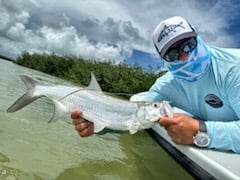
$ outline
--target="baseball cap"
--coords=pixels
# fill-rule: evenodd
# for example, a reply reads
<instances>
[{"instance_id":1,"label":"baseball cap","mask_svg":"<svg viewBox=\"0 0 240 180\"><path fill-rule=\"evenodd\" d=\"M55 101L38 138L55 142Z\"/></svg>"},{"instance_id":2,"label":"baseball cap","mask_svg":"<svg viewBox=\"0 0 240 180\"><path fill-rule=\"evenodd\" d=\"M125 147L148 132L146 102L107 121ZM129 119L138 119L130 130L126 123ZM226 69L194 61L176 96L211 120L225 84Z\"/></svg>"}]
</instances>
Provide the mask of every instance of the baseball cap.
<instances>
[{"instance_id":1,"label":"baseball cap","mask_svg":"<svg viewBox=\"0 0 240 180\"><path fill-rule=\"evenodd\" d=\"M175 43L180 40L191 37L195 37L198 35L197 34L194 29L190 24L189 22L188 22L183 18L179 16L174 16L163 21L155 28L152 35L153 37L153 42L156 49L162 58L168 49L170 47Z\"/></svg>"}]
</instances>

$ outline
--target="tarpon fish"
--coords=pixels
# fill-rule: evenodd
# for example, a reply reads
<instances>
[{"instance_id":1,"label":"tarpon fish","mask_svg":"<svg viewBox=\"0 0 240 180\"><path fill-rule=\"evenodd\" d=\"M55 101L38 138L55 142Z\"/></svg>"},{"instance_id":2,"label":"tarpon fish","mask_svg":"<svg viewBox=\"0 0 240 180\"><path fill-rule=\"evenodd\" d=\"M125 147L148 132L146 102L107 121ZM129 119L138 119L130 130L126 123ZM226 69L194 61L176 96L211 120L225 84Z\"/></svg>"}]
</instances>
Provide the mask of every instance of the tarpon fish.
<instances>
[{"instance_id":1,"label":"tarpon fish","mask_svg":"<svg viewBox=\"0 0 240 180\"><path fill-rule=\"evenodd\" d=\"M102 91L93 73L91 73L91 80L89 85L84 88L64 86L54 85L56 86L42 86L35 80L28 76L24 75L19 76L27 88L27 92L22 96L8 108L7 112L14 112L19 110L41 97L46 97L52 100L55 107L53 114L49 122L55 122L68 112L69 115L73 111L79 109L83 112L82 117L94 123L94 131L95 133L99 132L105 128L111 129L113 130L128 131L132 134L136 133L138 130L150 128L163 116L167 115L172 116L172 110L167 101L157 102L133 102L113 97L108 95Z\"/></svg>"}]
</instances>

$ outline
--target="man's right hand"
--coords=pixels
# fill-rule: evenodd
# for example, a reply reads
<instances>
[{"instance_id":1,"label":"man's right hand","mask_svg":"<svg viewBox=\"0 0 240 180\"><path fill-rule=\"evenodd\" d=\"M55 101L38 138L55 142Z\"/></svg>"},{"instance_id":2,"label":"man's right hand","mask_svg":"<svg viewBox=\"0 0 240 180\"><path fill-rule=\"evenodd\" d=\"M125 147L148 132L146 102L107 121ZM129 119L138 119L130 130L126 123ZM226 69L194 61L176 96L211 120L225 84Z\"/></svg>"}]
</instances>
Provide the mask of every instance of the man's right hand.
<instances>
[{"instance_id":1,"label":"man's right hand","mask_svg":"<svg viewBox=\"0 0 240 180\"><path fill-rule=\"evenodd\" d=\"M82 111L78 110L76 110L71 113L72 122L75 126L75 130L78 132L81 137L86 137L90 136L94 134L94 124L91 122L86 120L81 117L82 113Z\"/></svg>"}]
</instances>

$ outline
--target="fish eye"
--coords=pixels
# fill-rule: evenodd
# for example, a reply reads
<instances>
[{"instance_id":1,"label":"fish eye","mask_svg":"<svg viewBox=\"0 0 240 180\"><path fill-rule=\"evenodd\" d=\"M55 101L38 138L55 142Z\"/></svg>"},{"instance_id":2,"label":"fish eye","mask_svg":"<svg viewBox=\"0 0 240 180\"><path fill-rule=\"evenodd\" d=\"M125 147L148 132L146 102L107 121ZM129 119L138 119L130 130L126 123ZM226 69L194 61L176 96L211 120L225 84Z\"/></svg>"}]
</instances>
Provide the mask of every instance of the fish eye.
<instances>
[{"instance_id":1,"label":"fish eye","mask_svg":"<svg viewBox=\"0 0 240 180\"><path fill-rule=\"evenodd\" d=\"M158 108L159 106L156 102L155 104L154 102L153 107Z\"/></svg>"}]
</instances>

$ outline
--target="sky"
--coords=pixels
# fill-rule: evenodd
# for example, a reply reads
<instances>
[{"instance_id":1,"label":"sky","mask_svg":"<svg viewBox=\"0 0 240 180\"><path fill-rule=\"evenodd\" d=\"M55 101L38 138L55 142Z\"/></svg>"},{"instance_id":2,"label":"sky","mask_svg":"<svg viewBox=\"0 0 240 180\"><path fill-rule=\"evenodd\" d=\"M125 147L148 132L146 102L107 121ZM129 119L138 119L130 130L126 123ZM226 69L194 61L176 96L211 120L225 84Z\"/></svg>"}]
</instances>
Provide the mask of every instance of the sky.
<instances>
[{"instance_id":1,"label":"sky","mask_svg":"<svg viewBox=\"0 0 240 180\"><path fill-rule=\"evenodd\" d=\"M161 62L152 44L151 34L154 28L163 20L172 16L182 16L188 20L196 28L198 33L207 44L222 47L240 47L240 3L236 0L205 0L203 1L193 0L93 0L0 0L0 54L15 58L19 56L25 51L32 53L54 53L58 55L73 55L87 59L93 59L101 61L110 61L116 64L126 62L131 64L137 63L144 67L151 66L161 66Z\"/></svg>"}]
</instances>

